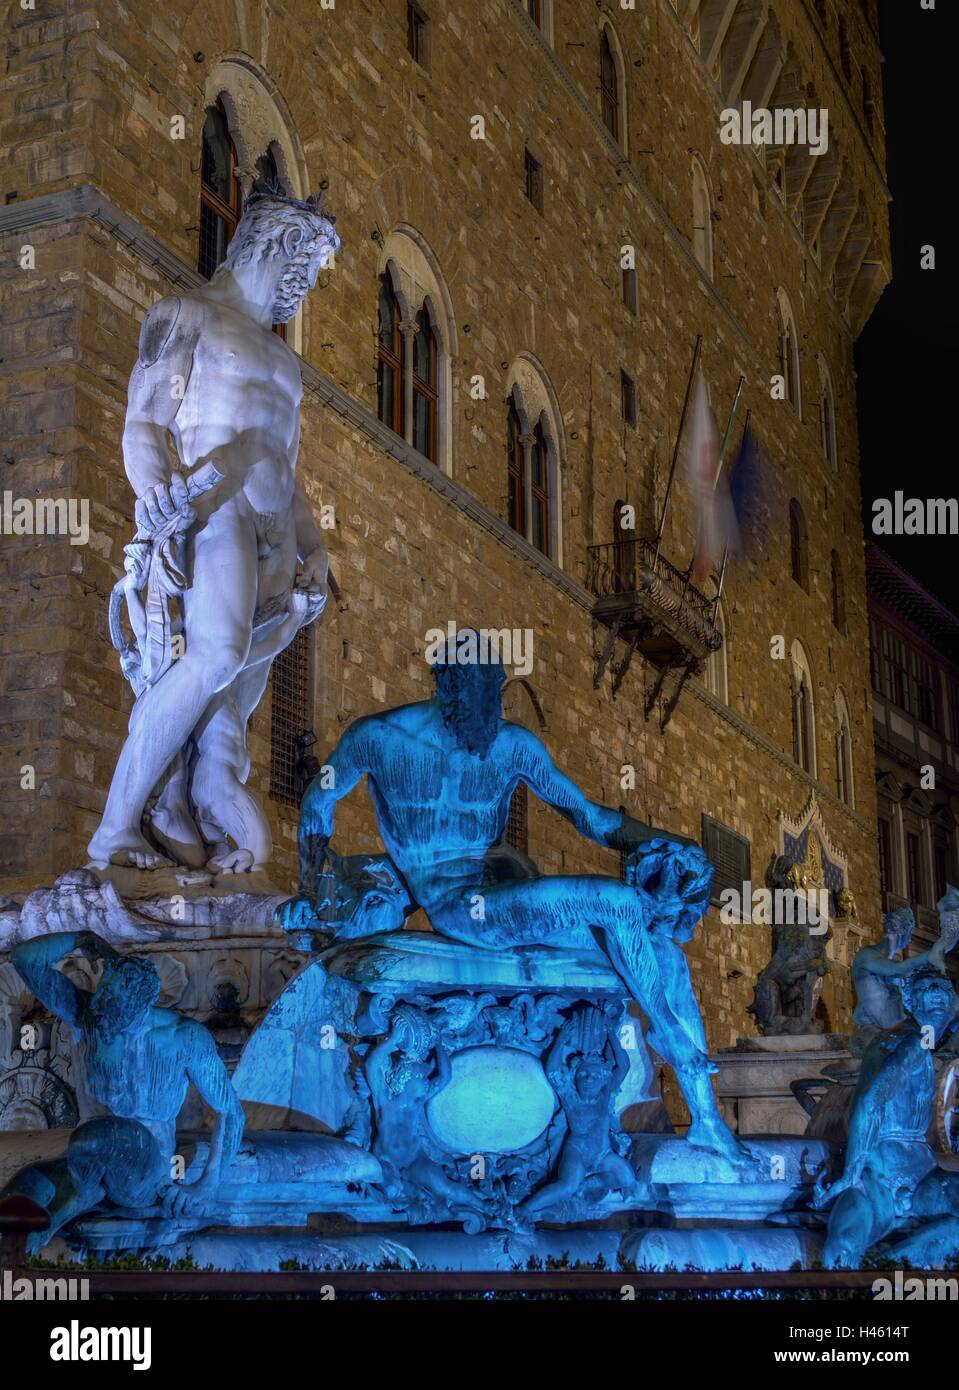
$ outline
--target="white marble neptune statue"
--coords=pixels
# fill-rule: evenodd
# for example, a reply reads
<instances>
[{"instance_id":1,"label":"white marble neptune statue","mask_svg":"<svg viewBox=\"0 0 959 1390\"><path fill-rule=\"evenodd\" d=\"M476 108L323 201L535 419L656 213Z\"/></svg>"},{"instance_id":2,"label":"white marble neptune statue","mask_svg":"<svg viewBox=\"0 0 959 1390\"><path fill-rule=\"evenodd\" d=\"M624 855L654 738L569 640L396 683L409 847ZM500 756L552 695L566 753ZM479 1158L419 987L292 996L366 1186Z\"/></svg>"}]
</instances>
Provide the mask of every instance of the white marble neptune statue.
<instances>
[{"instance_id":1,"label":"white marble neptune statue","mask_svg":"<svg viewBox=\"0 0 959 1390\"><path fill-rule=\"evenodd\" d=\"M226 874L261 868L271 856L271 835L262 807L248 789L247 724L265 689L273 659L325 607L328 576L327 551L295 472L300 436L301 379L296 356L271 326L291 320L341 243L318 197L302 201L288 197L275 185L257 184L249 198L220 268L206 287L161 299L145 317L129 389L123 444L124 469L136 493L136 538L126 549L126 575L113 591L110 632L137 698L100 824L88 847L92 863L102 869L111 863L149 870L169 863ZM132 637L127 637L120 619L124 598Z\"/></svg>"}]
</instances>

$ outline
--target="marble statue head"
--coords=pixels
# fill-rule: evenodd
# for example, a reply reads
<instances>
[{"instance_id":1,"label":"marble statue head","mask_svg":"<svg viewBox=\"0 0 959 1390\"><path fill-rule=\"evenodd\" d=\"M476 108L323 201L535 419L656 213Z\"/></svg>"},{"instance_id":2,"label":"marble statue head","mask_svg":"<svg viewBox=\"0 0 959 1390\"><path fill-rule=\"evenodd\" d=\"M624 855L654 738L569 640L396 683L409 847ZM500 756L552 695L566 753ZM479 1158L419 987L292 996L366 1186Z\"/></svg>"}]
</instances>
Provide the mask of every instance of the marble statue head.
<instances>
[{"instance_id":1,"label":"marble statue head","mask_svg":"<svg viewBox=\"0 0 959 1390\"><path fill-rule=\"evenodd\" d=\"M907 906L884 914L883 930L888 943L888 956L890 960L910 945L915 928L915 918L912 908Z\"/></svg>"},{"instance_id":2,"label":"marble statue head","mask_svg":"<svg viewBox=\"0 0 959 1390\"><path fill-rule=\"evenodd\" d=\"M481 642L473 629L461 629L439 649L433 664L436 695L444 725L459 747L482 758L487 755L498 732L501 720L501 693L505 678L505 668L495 645Z\"/></svg>"},{"instance_id":3,"label":"marble statue head","mask_svg":"<svg viewBox=\"0 0 959 1390\"><path fill-rule=\"evenodd\" d=\"M341 241L334 229L335 218L322 209L322 194L302 200L288 196L276 181L259 181L245 201L243 213L229 244L224 262L215 274L220 275L246 265L277 261L281 266L272 313L273 323L285 323L294 317L303 301L316 282L319 273L340 247Z\"/></svg>"},{"instance_id":4,"label":"marble statue head","mask_svg":"<svg viewBox=\"0 0 959 1390\"><path fill-rule=\"evenodd\" d=\"M929 965L902 977L900 986L905 1009L921 1027L932 1029L938 1043L955 1015L958 1001L950 977Z\"/></svg>"},{"instance_id":5,"label":"marble statue head","mask_svg":"<svg viewBox=\"0 0 959 1390\"><path fill-rule=\"evenodd\" d=\"M159 997L161 986L159 975L153 965L146 959L134 956L117 956L106 959L99 983L87 1003L84 1015L84 1025L92 1029L103 1042L109 1042L123 1034L144 1017Z\"/></svg>"}]
</instances>

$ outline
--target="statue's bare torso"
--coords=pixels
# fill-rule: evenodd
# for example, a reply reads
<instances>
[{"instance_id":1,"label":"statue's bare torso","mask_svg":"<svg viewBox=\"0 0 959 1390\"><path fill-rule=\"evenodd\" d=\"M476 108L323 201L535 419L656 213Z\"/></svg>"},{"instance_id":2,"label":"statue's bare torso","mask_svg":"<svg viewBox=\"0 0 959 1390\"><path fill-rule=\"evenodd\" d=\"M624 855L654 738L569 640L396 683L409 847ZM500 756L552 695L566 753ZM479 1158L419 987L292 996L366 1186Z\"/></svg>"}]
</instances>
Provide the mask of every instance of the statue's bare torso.
<instances>
[{"instance_id":1,"label":"statue's bare torso","mask_svg":"<svg viewBox=\"0 0 959 1390\"><path fill-rule=\"evenodd\" d=\"M190 353L186 389L170 427L182 462L188 470L212 457L227 478L210 496L206 510L215 510L239 489L254 515L288 515L292 504L302 384L296 356L275 332L250 322L249 317L200 294L179 298L175 312L171 301L163 301L154 312L166 317L176 312L172 333Z\"/></svg>"}]
</instances>

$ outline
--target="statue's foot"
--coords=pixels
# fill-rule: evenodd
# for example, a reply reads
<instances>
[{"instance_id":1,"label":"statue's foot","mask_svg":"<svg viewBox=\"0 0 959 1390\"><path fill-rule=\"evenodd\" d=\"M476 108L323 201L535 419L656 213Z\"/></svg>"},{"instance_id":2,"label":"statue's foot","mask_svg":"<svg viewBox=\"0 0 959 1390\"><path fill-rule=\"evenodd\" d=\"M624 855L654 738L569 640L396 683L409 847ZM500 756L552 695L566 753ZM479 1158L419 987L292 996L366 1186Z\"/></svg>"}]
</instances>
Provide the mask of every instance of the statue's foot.
<instances>
[{"instance_id":1,"label":"statue's foot","mask_svg":"<svg viewBox=\"0 0 959 1390\"><path fill-rule=\"evenodd\" d=\"M150 844L139 831L129 830L116 836L105 836L100 829L87 846L90 861L95 867L102 870L112 865L148 870L164 867L172 867L172 862Z\"/></svg>"},{"instance_id":2,"label":"statue's foot","mask_svg":"<svg viewBox=\"0 0 959 1390\"><path fill-rule=\"evenodd\" d=\"M748 1148L736 1138L722 1120L707 1118L693 1121L686 1136L688 1142L694 1146L709 1150L726 1158L737 1167L750 1167L755 1162Z\"/></svg>"},{"instance_id":3,"label":"statue's foot","mask_svg":"<svg viewBox=\"0 0 959 1390\"><path fill-rule=\"evenodd\" d=\"M255 867L254 856L251 851L238 849L225 851L210 858L207 862L207 868L215 874L237 874L252 871Z\"/></svg>"},{"instance_id":4,"label":"statue's foot","mask_svg":"<svg viewBox=\"0 0 959 1390\"><path fill-rule=\"evenodd\" d=\"M201 869L205 864L207 851L197 831L195 823L185 810L176 805L167 807L161 799L148 816L150 830L172 861L192 869Z\"/></svg>"}]
</instances>

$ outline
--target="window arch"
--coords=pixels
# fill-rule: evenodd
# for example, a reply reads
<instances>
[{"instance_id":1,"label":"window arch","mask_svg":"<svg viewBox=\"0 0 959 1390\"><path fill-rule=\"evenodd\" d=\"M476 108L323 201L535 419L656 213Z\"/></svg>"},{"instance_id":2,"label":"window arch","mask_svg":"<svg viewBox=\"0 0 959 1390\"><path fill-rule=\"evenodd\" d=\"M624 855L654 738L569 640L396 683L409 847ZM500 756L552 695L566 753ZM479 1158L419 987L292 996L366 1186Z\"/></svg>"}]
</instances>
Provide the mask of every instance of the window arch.
<instances>
[{"instance_id":1,"label":"window arch","mask_svg":"<svg viewBox=\"0 0 959 1390\"><path fill-rule=\"evenodd\" d=\"M844 581L841 558L838 551L834 549L831 553L831 583L832 605L832 620L835 627L841 634L845 635L847 630L846 623L846 615Z\"/></svg>"},{"instance_id":2,"label":"window arch","mask_svg":"<svg viewBox=\"0 0 959 1390\"><path fill-rule=\"evenodd\" d=\"M508 524L555 563L561 563L562 533L560 510L560 484L564 446L561 418L554 391L542 367L531 354L523 353L514 362L508 372L507 421Z\"/></svg>"},{"instance_id":3,"label":"window arch","mask_svg":"<svg viewBox=\"0 0 959 1390\"><path fill-rule=\"evenodd\" d=\"M786 291L781 290L777 293L779 370L785 385L785 397L793 406L801 419L801 391L799 345L795 319Z\"/></svg>"},{"instance_id":4,"label":"window arch","mask_svg":"<svg viewBox=\"0 0 959 1390\"><path fill-rule=\"evenodd\" d=\"M201 157L201 201L198 270L209 278L222 260L233 228L241 213L243 201L259 178L274 177L284 190L298 199L307 196L307 165L285 101L267 74L248 56L238 53L224 55L210 70L204 88L205 116ZM222 176L215 185L208 177L215 167L223 168L222 125L217 133L209 123L211 109L218 112L232 147L233 184L229 190L235 196L234 219L224 217ZM282 334L295 350L301 350L303 326L302 313L285 325ZM224 228L215 224L215 218L224 218L229 234L224 237ZM220 195L219 204L211 193Z\"/></svg>"},{"instance_id":5,"label":"window arch","mask_svg":"<svg viewBox=\"0 0 959 1390\"><path fill-rule=\"evenodd\" d=\"M808 593L809 589L808 544L808 533L803 509L797 499L792 498L789 505L790 547L791 573L793 580Z\"/></svg>"},{"instance_id":6,"label":"window arch","mask_svg":"<svg viewBox=\"0 0 959 1390\"><path fill-rule=\"evenodd\" d=\"M835 410L835 397L829 370L824 358L820 355L819 362L820 388L820 441L824 456L834 470L838 472L838 452Z\"/></svg>"},{"instance_id":7,"label":"window arch","mask_svg":"<svg viewBox=\"0 0 959 1390\"><path fill-rule=\"evenodd\" d=\"M801 643L795 641L791 651L791 685L792 707L793 755L797 764L812 777L816 776L816 737L813 683L807 656Z\"/></svg>"},{"instance_id":8,"label":"window arch","mask_svg":"<svg viewBox=\"0 0 959 1390\"><path fill-rule=\"evenodd\" d=\"M380 258L377 359L378 411L381 420L445 472L452 473L452 359L456 351L456 336L450 296L435 257L422 236L405 224L392 230L384 240Z\"/></svg>"},{"instance_id":9,"label":"window arch","mask_svg":"<svg viewBox=\"0 0 959 1390\"><path fill-rule=\"evenodd\" d=\"M603 124L625 153L627 148L627 108L624 58L619 39L609 22L602 25L600 33L599 59L600 97Z\"/></svg>"},{"instance_id":10,"label":"window arch","mask_svg":"<svg viewBox=\"0 0 959 1390\"><path fill-rule=\"evenodd\" d=\"M405 339L401 329L402 316L398 298L393 287L392 278L387 272L380 275L380 289L378 303L377 368L377 395L379 419L398 434L404 434Z\"/></svg>"},{"instance_id":11,"label":"window arch","mask_svg":"<svg viewBox=\"0 0 959 1390\"><path fill-rule=\"evenodd\" d=\"M837 690L835 704L836 734L836 781L838 798L851 808L855 806L851 727L847 703L842 692Z\"/></svg>"},{"instance_id":12,"label":"window arch","mask_svg":"<svg viewBox=\"0 0 959 1390\"><path fill-rule=\"evenodd\" d=\"M223 101L218 98L206 109L201 141L200 224L197 270L208 280L225 258L227 247L238 222L241 209L241 194L236 147L231 135Z\"/></svg>"},{"instance_id":13,"label":"window arch","mask_svg":"<svg viewBox=\"0 0 959 1390\"><path fill-rule=\"evenodd\" d=\"M713 279L713 228L711 202L708 180L704 164L698 155L693 155L691 167L692 193L692 246L696 259L709 278Z\"/></svg>"},{"instance_id":14,"label":"window arch","mask_svg":"<svg viewBox=\"0 0 959 1390\"><path fill-rule=\"evenodd\" d=\"M507 520L512 529L525 536L526 526L526 507L525 454L523 441L524 431L515 400L511 394L508 401L507 420Z\"/></svg>"}]
</instances>

